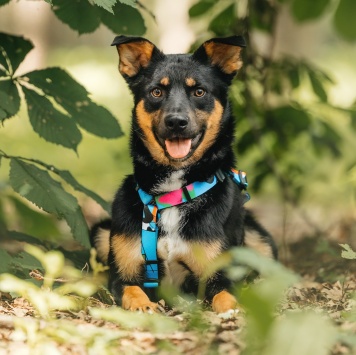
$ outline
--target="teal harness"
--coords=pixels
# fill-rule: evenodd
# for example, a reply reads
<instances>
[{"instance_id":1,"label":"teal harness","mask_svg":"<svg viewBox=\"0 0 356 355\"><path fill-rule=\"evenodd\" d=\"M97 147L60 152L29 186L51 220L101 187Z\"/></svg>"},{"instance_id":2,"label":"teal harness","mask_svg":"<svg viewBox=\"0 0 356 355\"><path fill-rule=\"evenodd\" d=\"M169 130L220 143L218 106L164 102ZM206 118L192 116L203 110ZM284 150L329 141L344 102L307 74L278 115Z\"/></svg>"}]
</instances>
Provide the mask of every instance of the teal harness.
<instances>
[{"instance_id":1,"label":"teal harness","mask_svg":"<svg viewBox=\"0 0 356 355\"><path fill-rule=\"evenodd\" d=\"M202 182L198 181L171 192L153 196L147 193L137 186L137 190L140 198L144 206L143 211L143 216L141 238L141 252L145 262L145 279L143 285L146 288L154 288L159 286L159 276L157 252L158 232L158 222L161 210L189 202L205 193L215 186L219 181L223 182L227 174L238 186L242 190L246 190L248 185L245 172L233 169L225 173L219 170L207 181ZM245 203L250 199L249 194L245 192Z\"/></svg>"}]
</instances>

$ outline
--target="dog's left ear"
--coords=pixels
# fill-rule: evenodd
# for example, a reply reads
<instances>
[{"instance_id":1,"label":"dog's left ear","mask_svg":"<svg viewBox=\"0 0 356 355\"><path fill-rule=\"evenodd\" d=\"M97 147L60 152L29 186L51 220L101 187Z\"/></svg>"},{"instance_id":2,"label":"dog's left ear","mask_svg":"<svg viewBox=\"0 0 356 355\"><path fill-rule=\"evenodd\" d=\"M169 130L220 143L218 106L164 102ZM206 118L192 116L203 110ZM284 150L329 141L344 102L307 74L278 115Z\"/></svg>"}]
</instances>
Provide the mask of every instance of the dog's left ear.
<instances>
[{"instance_id":1,"label":"dog's left ear","mask_svg":"<svg viewBox=\"0 0 356 355\"><path fill-rule=\"evenodd\" d=\"M150 63L154 57L161 57L162 53L157 49L155 45L148 40L144 38L140 37L130 37L121 35L116 37L111 45L116 46L120 59L119 70L122 75L126 78L130 78L136 76L142 68L146 68Z\"/></svg>"},{"instance_id":2,"label":"dog's left ear","mask_svg":"<svg viewBox=\"0 0 356 355\"><path fill-rule=\"evenodd\" d=\"M216 66L225 74L229 76L233 77L242 66L241 55L242 48L247 46L246 45L244 38L240 36L233 36L225 38L214 38L207 41L202 44L193 54L193 58L198 61L205 63L209 63L214 66Z\"/></svg>"}]
</instances>

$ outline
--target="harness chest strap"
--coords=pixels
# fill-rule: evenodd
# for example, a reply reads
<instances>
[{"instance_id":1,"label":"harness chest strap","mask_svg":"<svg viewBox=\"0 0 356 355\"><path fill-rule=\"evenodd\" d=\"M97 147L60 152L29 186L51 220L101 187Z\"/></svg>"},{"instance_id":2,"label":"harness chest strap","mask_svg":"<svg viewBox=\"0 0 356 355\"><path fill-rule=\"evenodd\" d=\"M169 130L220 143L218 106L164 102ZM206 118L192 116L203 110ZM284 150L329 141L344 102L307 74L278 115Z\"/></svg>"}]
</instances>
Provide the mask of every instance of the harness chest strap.
<instances>
[{"instance_id":1,"label":"harness chest strap","mask_svg":"<svg viewBox=\"0 0 356 355\"><path fill-rule=\"evenodd\" d=\"M189 202L207 192L219 182L224 180L227 175L231 177L234 182L238 185L241 190L245 190L248 185L245 172L233 169L224 174L220 169L207 181L202 182L198 181L176 190L161 195L153 196L145 192L141 188L137 187L138 194L144 206L143 210L143 214L141 238L141 252L145 262L145 271L146 277L143 285L147 288L151 288L158 287L159 283L157 250L158 232L158 227L157 223L160 217L161 210ZM245 192L245 203L250 199L249 194Z\"/></svg>"}]
</instances>

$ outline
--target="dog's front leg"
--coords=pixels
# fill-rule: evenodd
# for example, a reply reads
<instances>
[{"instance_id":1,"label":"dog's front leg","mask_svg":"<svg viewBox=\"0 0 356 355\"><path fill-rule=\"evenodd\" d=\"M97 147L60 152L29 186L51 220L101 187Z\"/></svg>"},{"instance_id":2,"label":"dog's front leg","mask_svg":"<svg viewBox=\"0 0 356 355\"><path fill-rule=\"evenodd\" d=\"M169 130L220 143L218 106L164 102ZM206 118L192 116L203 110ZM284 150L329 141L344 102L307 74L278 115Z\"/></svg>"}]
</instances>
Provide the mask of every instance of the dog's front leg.
<instances>
[{"instance_id":1,"label":"dog's front leg","mask_svg":"<svg viewBox=\"0 0 356 355\"><path fill-rule=\"evenodd\" d=\"M214 312L219 313L224 313L230 310L234 310L238 307L238 303L236 299L228 290L231 286L231 282L224 275L222 271L216 273L207 280L206 287L206 299L211 302L211 305Z\"/></svg>"},{"instance_id":2,"label":"dog's front leg","mask_svg":"<svg viewBox=\"0 0 356 355\"><path fill-rule=\"evenodd\" d=\"M136 236L114 235L111 239L109 259L110 270L109 279L109 288L115 299L118 305L127 310L147 312L148 313L157 311L159 308L157 303L152 302L140 286L144 277L144 261L141 252L141 245L140 238Z\"/></svg>"}]
</instances>

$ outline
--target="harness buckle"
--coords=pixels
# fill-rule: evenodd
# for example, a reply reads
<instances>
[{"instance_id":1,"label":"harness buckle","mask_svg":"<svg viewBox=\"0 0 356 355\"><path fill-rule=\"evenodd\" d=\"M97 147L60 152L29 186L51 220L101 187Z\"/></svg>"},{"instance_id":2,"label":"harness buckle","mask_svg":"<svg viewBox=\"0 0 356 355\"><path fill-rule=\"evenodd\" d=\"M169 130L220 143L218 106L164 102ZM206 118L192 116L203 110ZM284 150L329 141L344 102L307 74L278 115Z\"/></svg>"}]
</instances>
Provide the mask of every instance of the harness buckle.
<instances>
[{"instance_id":1,"label":"harness buckle","mask_svg":"<svg viewBox=\"0 0 356 355\"><path fill-rule=\"evenodd\" d=\"M218 182L223 182L225 180L226 176L222 171L223 170L219 169L215 172L217 173L215 174L217 178L220 181Z\"/></svg>"}]
</instances>

